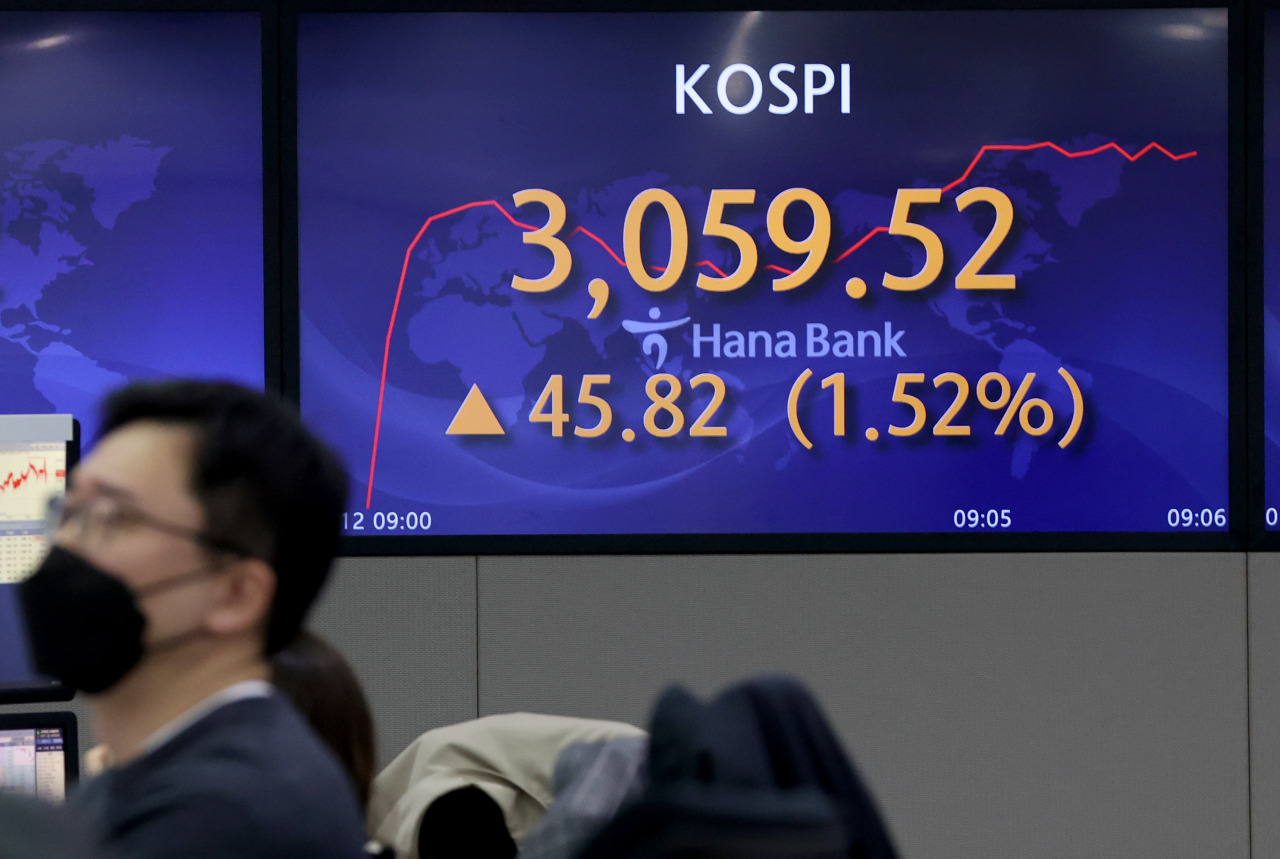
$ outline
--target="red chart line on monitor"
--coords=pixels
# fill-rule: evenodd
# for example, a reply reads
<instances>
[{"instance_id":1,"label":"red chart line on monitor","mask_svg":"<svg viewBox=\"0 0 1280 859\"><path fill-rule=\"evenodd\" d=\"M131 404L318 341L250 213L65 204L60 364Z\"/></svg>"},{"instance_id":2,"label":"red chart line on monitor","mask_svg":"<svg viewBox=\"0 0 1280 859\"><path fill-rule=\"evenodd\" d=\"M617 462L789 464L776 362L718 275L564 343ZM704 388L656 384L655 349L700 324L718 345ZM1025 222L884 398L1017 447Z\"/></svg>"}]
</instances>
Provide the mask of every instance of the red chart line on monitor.
<instances>
[{"instance_id":1,"label":"red chart line on monitor","mask_svg":"<svg viewBox=\"0 0 1280 859\"><path fill-rule=\"evenodd\" d=\"M495 208L515 226L532 232L539 228L519 221L499 202L491 199L464 204L428 217L406 249L385 341L366 498L366 510L371 506L391 341L405 282L413 251L430 226L440 220L470 209L486 206ZM985 155L992 152L1050 149L1069 159L1088 157L1112 150L1133 162L1156 150L1175 162L1197 156L1196 150L1177 155L1154 141L1132 154L1113 141L1087 150L1070 151L1050 141L1029 144L989 144L981 147L962 174L940 189L946 194L967 180ZM581 233L599 245L620 266L627 266L624 260L603 238L579 225L571 232L566 241ZM888 232L886 225L871 229L846 250L832 260L832 264L841 262L862 247L875 235ZM694 267L708 267L724 278L724 273L709 260L701 260ZM764 267L787 275L793 272L780 266L769 264ZM656 271L663 271L662 267L653 266Z\"/></svg>"},{"instance_id":2,"label":"red chart line on monitor","mask_svg":"<svg viewBox=\"0 0 1280 859\"><path fill-rule=\"evenodd\" d=\"M42 478L47 481L48 477L47 461L42 459L42 465L37 465L34 460L30 460L27 468L18 473L10 472L0 483L0 493L4 493L10 490L16 490L33 478Z\"/></svg>"}]
</instances>

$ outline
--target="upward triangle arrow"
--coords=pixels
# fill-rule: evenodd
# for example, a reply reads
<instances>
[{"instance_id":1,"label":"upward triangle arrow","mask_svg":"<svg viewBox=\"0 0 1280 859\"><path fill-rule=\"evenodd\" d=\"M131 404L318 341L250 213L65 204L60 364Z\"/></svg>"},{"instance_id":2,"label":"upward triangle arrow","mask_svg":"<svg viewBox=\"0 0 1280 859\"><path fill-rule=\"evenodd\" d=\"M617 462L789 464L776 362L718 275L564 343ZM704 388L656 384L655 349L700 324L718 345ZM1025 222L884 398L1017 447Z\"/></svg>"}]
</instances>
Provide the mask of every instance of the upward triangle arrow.
<instances>
[{"instance_id":1,"label":"upward triangle arrow","mask_svg":"<svg viewBox=\"0 0 1280 859\"><path fill-rule=\"evenodd\" d=\"M505 431L501 425L491 407L480 390L477 384L473 384L466 397L454 417L446 432L447 435L505 435Z\"/></svg>"}]
</instances>

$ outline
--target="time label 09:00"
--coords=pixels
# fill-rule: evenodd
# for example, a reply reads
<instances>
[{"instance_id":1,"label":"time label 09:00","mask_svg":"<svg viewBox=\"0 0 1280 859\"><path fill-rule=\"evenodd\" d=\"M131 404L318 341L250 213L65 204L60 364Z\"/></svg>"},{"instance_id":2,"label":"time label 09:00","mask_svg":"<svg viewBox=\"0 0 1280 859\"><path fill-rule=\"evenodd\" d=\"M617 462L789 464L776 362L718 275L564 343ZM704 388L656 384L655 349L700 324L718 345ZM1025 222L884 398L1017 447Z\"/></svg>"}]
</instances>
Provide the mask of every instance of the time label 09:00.
<instances>
[{"instance_id":1,"label":"time label 09:00","mask_svg":"<svg viewBox=\"0 0 1280 859\"><path fill-rule=\"evenodd\" d=\"M432 515L425 511L413 511L406 513L376 511L371 514L358 511L343 514L343 531L362 531L371 530L379 532L397 532L406 533L428 531L432 526Z\"/></svg>"}]
</instances>

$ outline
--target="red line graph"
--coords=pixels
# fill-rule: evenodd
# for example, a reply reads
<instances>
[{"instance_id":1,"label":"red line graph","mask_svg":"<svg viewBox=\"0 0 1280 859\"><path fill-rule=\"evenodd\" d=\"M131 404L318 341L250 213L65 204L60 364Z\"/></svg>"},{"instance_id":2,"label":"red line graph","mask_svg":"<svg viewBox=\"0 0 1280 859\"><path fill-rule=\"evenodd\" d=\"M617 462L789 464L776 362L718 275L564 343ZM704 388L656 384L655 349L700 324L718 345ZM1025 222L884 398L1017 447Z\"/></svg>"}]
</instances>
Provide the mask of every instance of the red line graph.
<instances>
[{"instance_id":1,"label":"red line graph","mask_svg":"<svg viewBox=\"0 0 1280 859\"><path fill-rule=\"evenodd\" d=\"M48 475L47 460L40 457L37 464L37 459L33 458L28 460L28 467L17 474L10 472L0 483L0 493L18 489L25 483L34 478L40 478L47 481Z\"/></svg>"},{"instance_id":2,"label":"red line graph","mask_svg":"<svg viewBox=\"0 0 1280 859\"><path fill-rule=\"evenodd\" d=\"M1198 155L1197 150L1179 155L1175 155L1164 147L1154 142L1150 143L1135 154L1131 155L1116 143L1112 142L1087 150L1072 152L1054 143L1046 141L1038 143L1022 145L1008 144L995 144L983 146L972 160L962 175L940 189L944 194L949 192L965 181L971 174L986 153L996 151L1028 151L1049 148L1068 158L1078 158L1096 155L1107 150L1115 150L1131 162L1136 161L1151 151L1159 151L1175 162ZM861 237L858 241L831 262L839 263L860 248L876 234L887 233L889 226L877 226Z\"/></svg>"},{"instance_id":3,"label":"red line graph","mask_svg":"<svg viewBox=\"0 0 1280 859\"><path fill-rule=\"evenodd\" d=\"M391 341L405 282L413 251L430 226L440 220L470 209L486 206L494 207L514 226L531 232L539 228L519 221L499 202L491 199L464 204L431 216L424 223L406 249L385 340L366 498L366 510L371 506ZM992 152L1050 149L1069 159L1090 157L1112 149L1132 163L1153 151L1160 152L1174 162L1197 156L1196 150L1177 155L1156 142L1151 142L1132 155L1114 141L1086 150L1070 151L1049 140L1031 144L989 144L981 147L962 174L940 189L946 194L967 180L985 155ZM581 234L598 244L618 265L626 267L625 261L604 239L582 226L577 226L564 241ZM832 261L832 265L842 261L862 247L875 235L888 232L888 225L871 229ZM709 260L701 260L693 267L708 267L723 278L725 273ZM763 268L788 275L794 272L769 263ZM664 271L664 267L652 266L656 271Z\"/></svg>"}]
</instances>

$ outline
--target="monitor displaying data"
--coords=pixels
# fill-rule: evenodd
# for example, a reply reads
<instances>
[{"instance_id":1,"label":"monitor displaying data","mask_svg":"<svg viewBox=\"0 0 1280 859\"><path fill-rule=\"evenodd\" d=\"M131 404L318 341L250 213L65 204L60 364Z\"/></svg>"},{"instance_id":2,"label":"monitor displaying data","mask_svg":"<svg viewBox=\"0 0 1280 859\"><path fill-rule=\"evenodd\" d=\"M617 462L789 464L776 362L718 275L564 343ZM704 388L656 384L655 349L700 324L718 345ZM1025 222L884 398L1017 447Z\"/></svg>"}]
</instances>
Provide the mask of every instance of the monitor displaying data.
<instances>
[{"instance_id":1,"label":"monitor displaying data","mask_svg":"<svg viewBox=\"0 0 1280 859\"><path fill-rule=\"evenodd\" d=\"M46 552L46 512L51 498L65 493L68 471L78 457L78 427L70 415L0 415L0 703L21 700L54 700L70 697L69 693L53 681L37 674L31 667L17 600L17 585L31 574Z\"/></svg>"},{"instance_id":2,"label":"monitor displaying data","mask_svg":"<svg viewBox=\"0 0 1280 859\"><path fill-rule=\"evenodd\" d=\"M0 12L0 330L0 410L9 413L72 413L82 420L86 444L96 436L97 405L103 393L131 379L173 375L219 376L260 387L264 384L262 29L258 13L62 12Z\"/></svg>"},{"instance_id":3,"label":"monitor displaying data","mask_svg":"<svg viewBox=\"0 0 1280 859\"><path fill-rule=\"evenodd\" d=\"M304 415L343 454L354 480L347 535L439 537L574 535L1180 534L1229 532L1228 10L1219 8L1061 10L627 13L302 13L297 22L297 131L300 400Z\"/></svg>"},{"instance_id":4,"label":"monitor displaying data","mask_svg":"<svg viewBox=\"0 0 1280 859\"><path fill-rule=\"evenodd\" d=\"M77 755L78 751L76 719L72 713L48 713L9 714L0 716L0 794L22 794L57 803L65 799L67 790L78 774Z\"/></svg>"}]
</instances>

